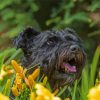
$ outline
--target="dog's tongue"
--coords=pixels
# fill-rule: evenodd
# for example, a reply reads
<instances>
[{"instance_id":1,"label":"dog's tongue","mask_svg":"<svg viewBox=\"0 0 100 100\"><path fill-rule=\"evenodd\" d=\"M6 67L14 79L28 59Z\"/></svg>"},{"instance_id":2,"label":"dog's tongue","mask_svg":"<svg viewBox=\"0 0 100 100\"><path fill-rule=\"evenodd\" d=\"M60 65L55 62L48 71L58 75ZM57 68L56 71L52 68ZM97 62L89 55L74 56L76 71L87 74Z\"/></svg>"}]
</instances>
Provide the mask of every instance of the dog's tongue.
<instances>
[{"instance_id":1,"label":"dog's tongue","mask_svg":"<svg viewBox=\"0 0 100 100\"><path fill-rule=\"evenodd\" d=\"M76 66L72 66L68 63L63 63L63 67L66 69L70 72L76 72Z\"/></svg>"}]
</instances>

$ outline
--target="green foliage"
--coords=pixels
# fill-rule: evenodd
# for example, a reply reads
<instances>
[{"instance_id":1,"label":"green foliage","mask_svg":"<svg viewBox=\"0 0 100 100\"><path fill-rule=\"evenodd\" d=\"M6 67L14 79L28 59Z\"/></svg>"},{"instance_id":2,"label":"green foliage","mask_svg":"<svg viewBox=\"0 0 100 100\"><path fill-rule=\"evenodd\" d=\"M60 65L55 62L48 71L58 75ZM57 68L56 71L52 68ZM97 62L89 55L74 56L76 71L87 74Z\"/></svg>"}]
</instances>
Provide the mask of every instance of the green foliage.
<instances>
[{"instance_id":1,"label":"green foliage","mask_svg":"<svg viewBox=\"0 0 100 100\"><path fill-rule=\"evenodd\" d=\"M0 0L0 32L5 32L8 34L5 34L6 36L11 37L16 36L14 35L18 34L18 32L26 26L29 25L31 25L35 27L39 28L38 24L35 18L34 17L34 13L38 11L39 8L35 2L35 0L23 0L25 1L21 0L2 0L2 1Z\"/></svg>"},{"instance_id":2,"label":"green foliage","mask_svg":"<svg viewBox=\"0 0 100 100\"><path fill-rule=\"evenodd\" d=\"M30 95L30 91L29 88L25 85L19 96L14 99L17 100L30 100L30 97L29 99Z\"/></svg>"},{"instance_id":3,"label":"green foliage","mask_svg":"<svg viewBox=\"0 0 100 100\"><path fill-rule=\"evenodd\" d=\"M90 77L89 88L93 86L95 81L95 77L97 69L97 66L100 59L99 60L100 56L100 47L99 45L95 52L91 66L90 75Z\"/></svg>"},{"instance_id":4,"label":"green foliage","mask_svg":"<svg viewBox=\"0 0 100 100\"><path fill-rule=\"evenodd\" d=\"M100 1L98 0L92 0L91 3L91 4L88 9L89 9L89 11L93 12L94 11L98 8L100 8Z\"/></svg>"},{"instance_id":5,"label":"green foliage","mask_svg":"<svg viewBox=\"0 0 100 100\"><path fill-rule=\"evenodd\" d=\"M21 51L21 50L16 51L16 49L14 48L11 49L9 48L1 52L0 53L0 60L1 58L0 63L0 73L1 75L1 70L3 66L4 65L8 65L12 59L13 59L19 55ZM2 80L0 80L0 92L6 93L7 91L8 93L10 92L5 90L6 86L6 81L7 83L8 78L12 80L11 81L9 85L10 86L11 83L12 85L13 76L14 75L6 77L5 78L2 82ZM11 68L13 67L11 66L10 66ZM6 59L7 59L7 60L6 61ZM8 87L8 88L9 88L10 87Z\"/></svg>"},{"instance_id":6,"label":"green foliage","mask_svg":"<svg viewBox=\"0 0 100 100\"><path fill-rule=\"evenodd\" d=\"M100 1L98 0L93 0L89 2L90 1L84 0L69 0L65 1L62 1L60 2L58 7L56 7L52 10L51 19L50 19L45 23L48 25L52 24L53 22L55 26L56 25L55 27L57 28L61 28L67 26L72 26L73 23L78 23L76 24L81 23L87 23L90 27L92 24L94 25L98 22L92 20L92 18L90 16L91 12L93 12L97 10L99 7L100 9ZM92 23L96 23L94 24Z\"/></svg>"}]
</instances>

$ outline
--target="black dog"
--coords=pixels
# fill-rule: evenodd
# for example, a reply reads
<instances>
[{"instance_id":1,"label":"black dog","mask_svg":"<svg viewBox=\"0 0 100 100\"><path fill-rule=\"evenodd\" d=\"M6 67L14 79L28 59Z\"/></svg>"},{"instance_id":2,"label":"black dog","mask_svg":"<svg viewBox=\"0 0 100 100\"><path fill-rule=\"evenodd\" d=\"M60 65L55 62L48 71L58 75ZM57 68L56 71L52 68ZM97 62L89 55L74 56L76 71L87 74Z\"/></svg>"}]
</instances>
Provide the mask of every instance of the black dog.
<instances>
[{"instance_id":1,"label":"black dog","mask_svg":"<svg viewBox=\"0 0 100 100\"><path fill-rule=\"evenodd\" d=\"M82 43L80 39L75 32L71 29L67 28L63 30L58 31L52 30L45 31L43 32L39 32L35 31L32 27L28 27L23 31L15 38L14 43L17 47L22 49L24 53L24 56L22 62L23 66L27 67L31 66L31 67L36 64L40 65L42 70L41 73L42 73L46 74L49 78L50 81L56 81L60 86L65 85L71 83L81 75L82 70L85 63L86 57L86 55L83 48Z\"/></svg>"}]
</instances>

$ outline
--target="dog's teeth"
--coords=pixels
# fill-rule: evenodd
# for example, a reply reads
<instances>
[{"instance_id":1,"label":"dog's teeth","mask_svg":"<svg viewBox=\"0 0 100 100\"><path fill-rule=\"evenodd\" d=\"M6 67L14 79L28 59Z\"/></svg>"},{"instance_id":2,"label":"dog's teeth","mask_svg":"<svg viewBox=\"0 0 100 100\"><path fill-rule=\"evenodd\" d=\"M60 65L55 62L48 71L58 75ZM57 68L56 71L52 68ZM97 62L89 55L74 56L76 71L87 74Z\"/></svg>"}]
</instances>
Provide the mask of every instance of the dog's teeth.
<instances>
[{"instance_id":1,"label":"dog's teeth","mask_svg":"<svg viewBox=\"0 0 100 100\"><path fill-rule=\"evenodd\" d=\"M68 70L65 66L65 72L69 71Z\"/></svg>"}]
</instances>

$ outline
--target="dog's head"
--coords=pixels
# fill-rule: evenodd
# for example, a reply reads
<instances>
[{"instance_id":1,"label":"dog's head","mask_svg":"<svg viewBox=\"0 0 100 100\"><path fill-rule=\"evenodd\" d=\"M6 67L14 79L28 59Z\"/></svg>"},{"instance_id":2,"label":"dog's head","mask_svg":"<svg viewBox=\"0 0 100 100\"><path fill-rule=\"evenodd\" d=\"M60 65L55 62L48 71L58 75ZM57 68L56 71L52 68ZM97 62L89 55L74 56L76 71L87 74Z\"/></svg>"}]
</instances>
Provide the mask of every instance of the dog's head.
<instances>
[{"instance_id":1,"label":"dog's head","mask_svg":"<svg viewBox=\"0 0 100 100\"><path fill-rule=\"evenodd\" d=\"M22 49L24 53L23 62L22 60L23 65L27 67L29 66L33 66L34 64L38 64L41 66L42 72L48 75L49 79L57 81L59 81L59 84L60 86L65 85L69 83L71 83L80 76L81 73L84 65L85 64L86 56L85 52L83 48L82 43L80 39L75 32L71 29L67 28L63 30L58 31L52 30L42 32L38 32L33 29L34 28L28 27L22 32L21 32L19 36L15 38L14 43L17 47Z\"/></svg>"}]
</instances>

